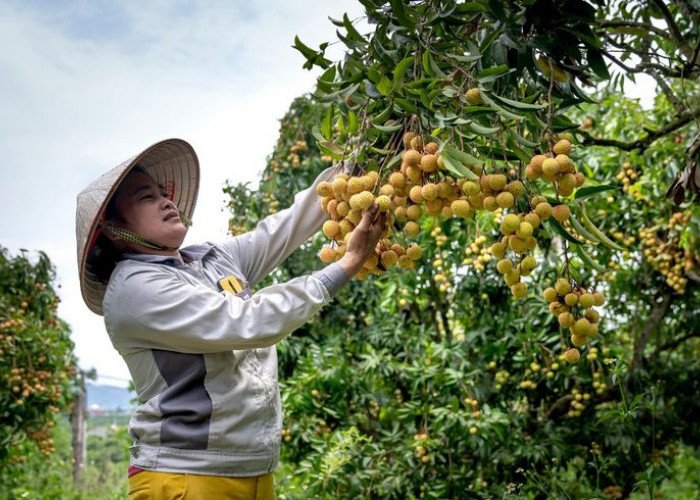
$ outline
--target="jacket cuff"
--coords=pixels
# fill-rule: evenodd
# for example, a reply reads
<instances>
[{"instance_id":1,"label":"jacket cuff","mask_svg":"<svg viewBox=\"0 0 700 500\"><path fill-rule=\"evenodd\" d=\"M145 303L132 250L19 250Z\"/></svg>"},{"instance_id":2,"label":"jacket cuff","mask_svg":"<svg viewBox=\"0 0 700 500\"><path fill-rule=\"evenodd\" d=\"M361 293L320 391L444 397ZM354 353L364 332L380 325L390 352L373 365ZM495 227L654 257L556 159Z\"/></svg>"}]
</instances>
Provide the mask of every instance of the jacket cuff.
<instances>
[{"instance_id":1,"label":"jacket cuff","mask_svg":"<svg viewBox=\"0 0 700 500\"><path fill-rule=\"evenodd\" d=\"M319 279L323 284L331 297L335 296L340 290L351 278L338 263L332 263L321 270L314 272L312 275Z\"/></svg>"}]
</instances>

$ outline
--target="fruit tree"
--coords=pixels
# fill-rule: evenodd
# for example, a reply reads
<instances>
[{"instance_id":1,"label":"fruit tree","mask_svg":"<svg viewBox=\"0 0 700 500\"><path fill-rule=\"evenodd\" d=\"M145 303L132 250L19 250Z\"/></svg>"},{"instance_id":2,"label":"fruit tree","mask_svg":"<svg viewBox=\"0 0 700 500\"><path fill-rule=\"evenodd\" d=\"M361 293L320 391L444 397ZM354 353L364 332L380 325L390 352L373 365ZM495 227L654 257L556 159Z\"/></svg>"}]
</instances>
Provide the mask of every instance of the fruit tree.
<instances>
[{"instance_id":1,"label":"fruit tree","mask_svg":"<svg viewBox=\"0 0 700 500\"><path fill-rule=\"evenodd\" d=\"M283 482L300 496L452 498L522 495L625 495L642 484L651 491L660 477L651 473L672 453L668 445L681 439L694 445L697 384L698 248L700 214L695 204L700 102L698 91L698 9L689 2L594 3L580 0L524 2L364 1L368 20L333 19L347 52L340 63L325 59L326 43L316 50L294 40L309 67L323 68L312 96L296 100L282 123L280 138L256 192L243 185L229 185L232 233L248 230L263 216L281 209L326 166L342 164L353 170L319 186L319 203L330 216L321 233L274 272L270 280L283 280L338 258L361 213L375 202L390 215L385 234L359 276L316 318L279 347L285 412ZM641 72L653 77L659 89L651 110L624 96L624 85Z\"/></svg>"}]
</instances>

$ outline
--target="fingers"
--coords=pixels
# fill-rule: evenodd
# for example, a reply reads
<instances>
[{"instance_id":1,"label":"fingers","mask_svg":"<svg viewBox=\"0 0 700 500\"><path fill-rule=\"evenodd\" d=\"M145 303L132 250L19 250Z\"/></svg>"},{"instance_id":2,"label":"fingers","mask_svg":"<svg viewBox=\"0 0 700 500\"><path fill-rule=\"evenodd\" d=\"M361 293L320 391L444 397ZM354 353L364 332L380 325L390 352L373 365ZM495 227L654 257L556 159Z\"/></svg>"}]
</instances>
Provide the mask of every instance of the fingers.
<instances>
[{"instance_id":1,"label":"fingers","mask_svg":"<svg viewBox=\"0 0 700 500\"><path fill-rule=\"evenodd\" d=\"M378 211L378 205L375 203L365 212L361 220L356 229L360 229L362 231L369 231L372 225L376 218Z\"/></svg>"}]
</instances>

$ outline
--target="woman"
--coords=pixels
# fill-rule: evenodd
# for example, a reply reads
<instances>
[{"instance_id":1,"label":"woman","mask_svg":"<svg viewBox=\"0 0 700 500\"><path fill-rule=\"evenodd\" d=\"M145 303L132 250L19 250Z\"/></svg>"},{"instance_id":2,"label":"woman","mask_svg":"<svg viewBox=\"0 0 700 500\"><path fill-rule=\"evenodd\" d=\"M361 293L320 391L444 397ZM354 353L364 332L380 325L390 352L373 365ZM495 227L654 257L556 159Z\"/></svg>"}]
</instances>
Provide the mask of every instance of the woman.
<instances>
[{"instance_id":1,"label":"woman","mask_svg":"<svg viewBox=\"0 0 700 500\"><path fill-rule=\"evenodd\" d=\"M129 494L132 499L177 498L274 498L272 475L279 458L281 419L275 344L316 314L362 266L377 244L386 219L372 206L350 237L344 257L322 270L253 292L252 288L322 226L327 217L321 210L315 186L333 175L332 168L322 173L310 188L297 194L292 206L262 220L254 230L219 244L208 243L181 248L195 204L199 177L198 161L192 147L179 139L161 141L101 176L78 195L77 212L78 254L82 296L91 311L103 315L112 343L128 365L140 402L129 424L134 443L131 448Z\"/></svg>"}]
</instances>

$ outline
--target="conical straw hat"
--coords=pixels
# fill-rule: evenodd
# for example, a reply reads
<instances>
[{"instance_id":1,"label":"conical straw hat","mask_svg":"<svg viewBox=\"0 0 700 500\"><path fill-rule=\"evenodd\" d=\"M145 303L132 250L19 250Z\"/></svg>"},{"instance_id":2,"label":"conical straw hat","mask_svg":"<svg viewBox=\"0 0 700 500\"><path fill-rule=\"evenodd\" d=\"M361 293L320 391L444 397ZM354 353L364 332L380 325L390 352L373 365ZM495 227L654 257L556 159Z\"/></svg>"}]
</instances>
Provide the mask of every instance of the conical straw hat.
<instances>
[{"instance_id":1,"label":"conical straw hat","mask_svg":"<svg viewBox=\"0 0 700 500\"><path fill-rule=\"evenodd\" d=\"M97 236L99 223L103 216L106 206L122 181L136 164L142 166L150 176L172 193L172 200L176 206L187 218L191 219L196 201L199 182L199 163L193 148L185 141L178 139L169 139L154 144L135 156L112 169L98 178L80 193L77 198L76 221L77 253L82 297L89 308L97 314L103 315L102 304L106 285L98 280L87 264L88 257L93 248Z\"/></svg>"}]
</instances>

